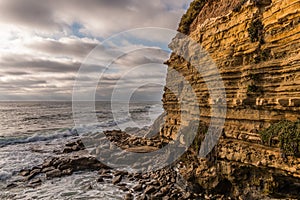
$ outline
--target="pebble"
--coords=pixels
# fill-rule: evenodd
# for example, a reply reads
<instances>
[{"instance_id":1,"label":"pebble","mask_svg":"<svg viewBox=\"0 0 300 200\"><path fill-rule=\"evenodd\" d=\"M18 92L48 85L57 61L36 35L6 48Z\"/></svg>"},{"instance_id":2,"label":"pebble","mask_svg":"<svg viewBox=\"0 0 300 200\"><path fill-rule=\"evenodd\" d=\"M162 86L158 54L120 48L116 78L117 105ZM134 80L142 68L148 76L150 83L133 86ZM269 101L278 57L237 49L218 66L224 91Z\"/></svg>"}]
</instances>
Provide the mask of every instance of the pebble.
<instances>
[{"instance_id":1,"label":"pebble","mask_svg":"<svg viewBox=\"0 0 300 200\"><path fill-rule=\"evenodd\" d=\"M104 179L101 177L100 176L97 180L98 183L104 182Z\"/></svg>"},{"instance_id":2,"label":"pebble","mask_svg":"<svg viewBox=\"0 0 300 200\"><path fill-rule=\"evenodd\" d=\"M130 193L129 193L125 195L124 200L133 200L134 198L134 196Z\"/></svg>"},{"instance_id":3,"label":"pebble","mask_svg":"<svg viewBox=\"0 0 300 200\"><path fill-rule=\"evenodd\" d=\"M19 174L19 175L24 176L28 176L30 174L30 170L21 170Z\"/></svg>"},{"instance_id":4,"label":"pebble","mask_svg":"<svg viewBox=\"0 0 300 200\"><path fill-rule=\"evenodd\" d=\"M142 191L143 189L142 184L138 184L134 186L133 189L135 191Z\"/></svg>"},{"instance_id":5,"label":"pebble","mask_svg":"<svg viewBox=\"0 0 300 200\"><path fill-rule=\"evenodd\" d=\"M56 169L53 170L46 173L46 177L49 178L60 177L62 174L60 170Z\"/></svg>"},{"instance_id":6,"label":"pebble","mask_svg":"<svg viewBox=\"0 0 300 200\"><path fill-rule=\"evenodd\" d=\"M119 175L115 177L112 181L113 184L115 185L121 182L122 178L122 177L123 176Z\"/></svg>"},{"instance_id":7,"label":"pebble","mask_svg":"<svg viewBox=\"0 0 300 200\"><path fill-rule=\"evenodd\" d=\"M149 194L154 192L155 190L156 192L156 188L154 186L148 185L150 186L147 186L145 190L145 194Z\"/></svg>"}]
</instances>

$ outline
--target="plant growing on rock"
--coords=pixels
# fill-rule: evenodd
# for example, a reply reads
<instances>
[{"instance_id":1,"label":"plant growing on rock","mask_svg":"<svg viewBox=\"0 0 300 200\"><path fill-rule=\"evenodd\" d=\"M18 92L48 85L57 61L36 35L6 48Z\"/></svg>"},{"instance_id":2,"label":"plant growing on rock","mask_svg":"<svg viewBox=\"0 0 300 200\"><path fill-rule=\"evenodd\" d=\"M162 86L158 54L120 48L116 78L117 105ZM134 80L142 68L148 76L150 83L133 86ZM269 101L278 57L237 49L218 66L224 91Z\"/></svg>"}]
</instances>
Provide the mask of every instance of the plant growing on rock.
<instances>
[{"instance_id":1,"label":"plant growing on rock","mask_svg":"<svg viewBox=\"0 0 300 200\"><path fill-rule=\"evenodd\" d=\"M279 142L279 146L283 151L285 154L290 155L298 155L300 152L300 121L293 122L285 120L284 120L270 126L270 127L264 130L260 133L263 144L266 144L270 146L274 145L275 141L273 140L278 137Z\"/></svg>"},{"instance_id":2,"label":"plant growing on rock","mask_svg":"<svg viewBox=\"0 0 300 200\"><path fill-rule=\"evenodd\" d=\"M262 32L264 27L263 24L260 19L255 19L257 20L252 21L252 24L251 22L249 29L248 27L248 31L251 41L251 42L255 42L260 41L262 43L263 43Z\"/></svg>"},{"instance_id":3,"label":"plant growing on rock","mask_svg":"<svg viewBox=\"0 0 300 200\"><path fill-rule=\"evenodd\" d=\"M253 84L249 85L248 86L247 91L248 95L250 93L257 93L262 92L262 91L260 87Z\"/></svg>"},{"instance_id":4,"label":"plant growing on rock","mask_svg":"<svg viewBox=\"0 0 300 200\"><path fill-rule=\"evenodd\" d=\"M179 25L178 31L184 34L188 34L189 32L190 26L195 19L197 17L201 10L204 6L207 0L196 0L191 3L189 8L186 13L187 14L184 14Z\"/></svg>"}]
</instances>

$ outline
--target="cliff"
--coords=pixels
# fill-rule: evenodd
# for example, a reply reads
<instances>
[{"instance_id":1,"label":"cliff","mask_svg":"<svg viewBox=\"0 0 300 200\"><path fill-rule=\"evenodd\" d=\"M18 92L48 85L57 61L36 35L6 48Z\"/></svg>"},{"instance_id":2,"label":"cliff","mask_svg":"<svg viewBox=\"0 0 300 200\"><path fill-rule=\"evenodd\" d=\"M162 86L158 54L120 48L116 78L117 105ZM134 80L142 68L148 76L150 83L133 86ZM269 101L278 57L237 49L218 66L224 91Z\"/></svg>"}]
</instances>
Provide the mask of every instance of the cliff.
<instances>
[{"instance_id":1,"label":"cliff","mask_svg":"<svg viewBox=\"0 0 300 200\"><path fill-rule=\"evenodd\" d=\"M290 124L300 119L300 0L263 0L250 1L228 0L195 0L188 11L183 17L178 30L186 34L193 40L200 44L208 53L217 66L224 82L226 92L227 112L223 135L214 150L207 158L203 159L196 156L198 149L195 144L183 158L184 164L182 172L186 178L199 186L200 190L213 192L244 199L258 199L271 197L300 198L300 159L298 154L300 150L300 142L299 123L292 125L298 127L293 134L295 152L285 152L289 144L283 142L279 133L274 133L274 137L270 136L269 143L263 140L262 135L264 130L272 125L289 119ZM184 94L184 88L180 88L182 80L177 79L171 74L174 69L183 75L190 84L197 95L200 108L200 119L207 124L211 121L211 108L213 104L203 77L195 72L188 62L173 53L167 63L169 67L167 78L167 85L176 85ZM166 87L163 99L164 108L166 112L166 122L160 134L167 138L176 138L177 131L180 125L181 117L180 103L170 90ZM191 118L187 120L195 120Z\"/></svg>"}]
</instances>

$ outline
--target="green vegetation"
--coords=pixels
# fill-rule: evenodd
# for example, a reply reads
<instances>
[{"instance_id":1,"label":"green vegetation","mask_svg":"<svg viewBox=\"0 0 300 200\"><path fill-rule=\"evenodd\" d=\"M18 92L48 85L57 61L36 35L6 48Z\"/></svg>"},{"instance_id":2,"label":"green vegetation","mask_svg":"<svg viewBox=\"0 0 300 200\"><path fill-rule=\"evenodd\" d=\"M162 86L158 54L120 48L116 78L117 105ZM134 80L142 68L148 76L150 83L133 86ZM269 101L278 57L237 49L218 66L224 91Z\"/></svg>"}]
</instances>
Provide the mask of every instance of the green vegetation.
<instances>
[{"instance_id":1,"label":"green vegetation","mask_svg":"<svg viewBox=\"0 0 300 200\"><path fill-rule=\"evenodd\" d=\"M254 56L254 63L257 64L263 61L266 61L270 59L271 55L270 56L271 52L270 49L266 49L262 51L259 49L258 50L258 54L255 58Z\"/></svg>"},{"instance_id":2,"label":"green vegetation","mask_svg":"<svg viewBox=\"0 0 300 200\"><path fill-rule=\"evenodd\" d=\"M268 61L266 60L270 59L271 50L270 49L266 49L262 51L261 54L261 59L264 61Z\"/></svg>"},{"instance_id":3,"label":"green vegetation","mask_svg":"<svg viewBox=\"0 0 300 200\"><path fill-rule=\"evenodd\" d=\"M247 92L248 93L255 93L262 92L261 88L260 87L253 84L252 85L248 85Z\"/></svg>"},{"instance_id":4,"label":"green vegetation","mask_svg":"<svg viewBox=\"0 0 300 200\"><path fill-rule=\"evenodd\" d=\"M262 32L264 27L260 19L257 19L253 21L248 29L249 37L250 35L251 42L255 42L260 41L260 43L264 43L264 41L262 37Z\"/></svg>"},{"instance_id":5,"label":"green vegetation","mask_svg":"<svg viewBox=\"0 0 300 200\"><path fill-rule=\"evenodd\" d=\"M263 144L270 145L268 146L273 146L275 143L274 139L277 138L279 141L279 145L285 154L290 155L295 155L299 154L300 150L300 121L293 122L285 120L284 120L272 125L271 126L260 133Z\"/></svg>"},{"instance_id":6,"label":"green vegetation","mask_svg":"<svg viewBox=\"0 0 300 200\"><path fill-rule=\"evenodd\" d=\"M251 80L255 81L259 81L260 79L260 75L258 74L250 74L249 76Z\"/></svg>"},{"instance_id":7,"label":"green vegetation","mask_svg":"<svg viewBox=\"0 0 300 200\"><path fill-rule=\"evenodd\" d=\"M191 3L189 8L186 13L187 14L184 14L179 25L178 31L184 34L188 34L189 32L190 26L195 19L198 15L205 4L206 2L206 0L196 0Z\"/></svg>"}]
</instances>

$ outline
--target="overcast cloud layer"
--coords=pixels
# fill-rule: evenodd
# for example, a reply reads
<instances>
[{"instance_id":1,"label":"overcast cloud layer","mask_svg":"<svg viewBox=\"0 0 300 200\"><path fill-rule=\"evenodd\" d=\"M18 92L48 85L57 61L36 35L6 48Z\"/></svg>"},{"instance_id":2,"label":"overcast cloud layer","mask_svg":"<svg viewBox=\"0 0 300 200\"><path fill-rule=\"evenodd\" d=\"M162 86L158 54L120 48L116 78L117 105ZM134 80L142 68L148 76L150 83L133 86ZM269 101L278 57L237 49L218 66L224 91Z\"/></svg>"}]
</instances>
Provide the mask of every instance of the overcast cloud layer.
<instances>
[{"instance_id":1,"label":"overcast cloud layer","mask_svg":"<svg viewBox=\"0 0 300 200\"><path fill-rule=\"evenodd\" d=\"M148 27L162 27L176 30L181 17L191 1L179 0L66 0L0 0L0 100L71 100L74 81L76 74L84 59L89 53L93 49L103 41L113 35L129 29ZM149 62L162 63L167 55L162 56L155 53L149 56L144 52L122 57L114 63L114 72L102 78L103 91L99 85L97 96L102 100L106 100L113 86L122 75L122 66L132 66ZM144 74L131 74L132 81L140 82L147 78L160 83L166 69L149 70ZM159 100L162 86L151 85L138 89L147 96ZM100 62L93 67L103 67ZM90 81L87 73L86 81ZM136 94L137 97L142 95Z\"/></svg>"}]
</instances>

